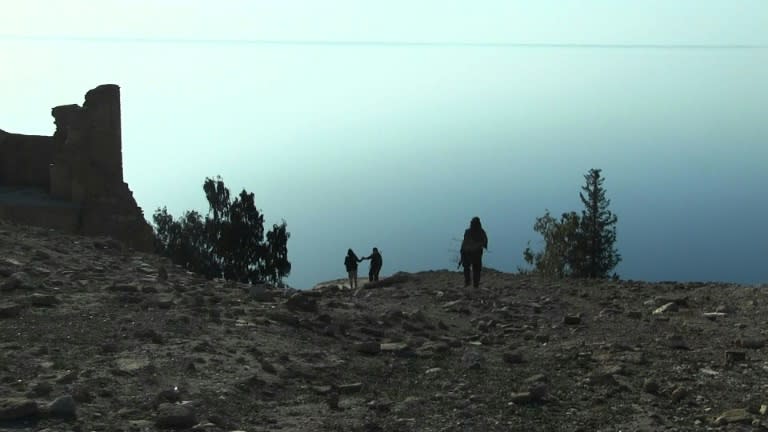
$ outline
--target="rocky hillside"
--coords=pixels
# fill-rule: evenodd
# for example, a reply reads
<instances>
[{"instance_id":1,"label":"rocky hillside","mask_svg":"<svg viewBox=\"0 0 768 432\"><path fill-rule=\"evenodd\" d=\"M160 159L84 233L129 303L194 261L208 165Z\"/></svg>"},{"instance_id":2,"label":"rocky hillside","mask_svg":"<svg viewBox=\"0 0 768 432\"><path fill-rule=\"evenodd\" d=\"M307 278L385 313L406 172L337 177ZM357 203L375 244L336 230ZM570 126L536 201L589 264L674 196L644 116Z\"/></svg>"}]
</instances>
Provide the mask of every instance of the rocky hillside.
<instances>
[{"instance_id":1,"label":"rocky hillside","mask_svg":"<svg viewBox=\"0 0 768 432\"><path fill-rule=\"evenodd\" d=\"M768 364L765 353L768 294L764 288L702 283L668 283L559 281L488 271L480 290L464 289L460 273L445 271L399 274L353 292L331 284L306 292L285 292L266 287L207 281L151 255L132 253L113 241L69 236L0 223L0 430L37 431L150 431L166 429L205 431L688 431L768 429Z\"/></svg>"}]
</instances>

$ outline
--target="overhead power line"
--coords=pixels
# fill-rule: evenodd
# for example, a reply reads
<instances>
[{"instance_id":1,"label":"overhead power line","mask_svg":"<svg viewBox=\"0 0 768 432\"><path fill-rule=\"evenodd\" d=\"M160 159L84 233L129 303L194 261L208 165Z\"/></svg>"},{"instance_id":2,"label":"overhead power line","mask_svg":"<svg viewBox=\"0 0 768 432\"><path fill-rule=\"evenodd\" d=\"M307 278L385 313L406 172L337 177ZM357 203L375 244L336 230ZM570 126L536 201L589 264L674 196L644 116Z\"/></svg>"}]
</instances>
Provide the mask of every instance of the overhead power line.
<instances>
[{"instance_id":1,"label":"overhead power line","mask_svg":"<svg viewBox=\"0 0 768 432\"><path fill-rule=\"evenodd\" d=\"M310 46L329 47L434 48L505 48L538 49L641 49L668 50L759 50L768 49L768 44L681 44L677 43L661 44L635 43L544 43L468 41L434 41L338 40L282 39L235 39L154 37L74 35L42 35L0 34L0 41L19 42L99 43L112 44L173 44L196 45Z\"/></svg>"}]
</instances>

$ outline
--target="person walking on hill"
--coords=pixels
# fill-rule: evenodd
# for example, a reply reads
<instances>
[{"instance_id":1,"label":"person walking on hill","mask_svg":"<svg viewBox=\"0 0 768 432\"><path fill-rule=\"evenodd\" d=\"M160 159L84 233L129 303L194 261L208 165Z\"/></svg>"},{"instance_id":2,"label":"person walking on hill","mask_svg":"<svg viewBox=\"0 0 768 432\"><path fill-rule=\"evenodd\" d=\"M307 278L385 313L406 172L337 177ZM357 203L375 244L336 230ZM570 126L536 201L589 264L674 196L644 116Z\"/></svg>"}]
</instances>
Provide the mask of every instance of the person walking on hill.
<instances>
[{"instance_id":1,"label":"person walking on hill","mask_svg":"<svg viewBox=\"0 0 768 432\"><path fill-rule=\"evenodd\" d=\"M378 281L379 279L379 273L382 267L383 263L382 257L377 248L374 247L370 256L361 258L361 260L371 260L370 264L369 275L369 282Z\"/></svg>"},{"instance_id":2,"label":"person walking on hill","mask_svg":"<svg viewBox=\"0 0 768 432\"><path fill-rule=\"evenodd\" d=\"M483 229L479 217L473 217L468 228L465 232L461 247L461 259L460 263L464 268L464 275L465 287L469 285L471 280L475 289L479 287L482 265L482 259L483 249L488 249L488 239L485 231Z\"/></svg>"},{"instance_id":3,"label":"person walking on hill","mask_svg":"<svg viewBox=\"0 0 768 432\"><path fill-rule=\"evenodd\" d=\"M346 270L348 274L350 285L350 289L354 289L357 288L357 274L358 264L361 260L355 254L352 249L348 249L348 251L344 262Z\"/></svg>"}]
</instances>

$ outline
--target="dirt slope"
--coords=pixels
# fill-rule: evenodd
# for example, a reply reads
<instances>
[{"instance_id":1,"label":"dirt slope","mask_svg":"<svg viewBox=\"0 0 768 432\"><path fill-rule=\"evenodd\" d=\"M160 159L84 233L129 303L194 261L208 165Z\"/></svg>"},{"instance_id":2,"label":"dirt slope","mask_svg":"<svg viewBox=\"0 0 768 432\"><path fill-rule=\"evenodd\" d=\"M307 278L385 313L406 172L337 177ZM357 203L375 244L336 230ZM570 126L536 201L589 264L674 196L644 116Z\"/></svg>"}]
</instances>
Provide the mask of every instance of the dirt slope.
<instances>
[{"instance_id":1,"label":"dirt slope","mask_svg":"<svg viewBox=\"0 0 768 432\"><path fill-rule=\"evenodd\" d=\"M152 255L130 253L109 240L76 237L0 223L0 430L59 431L150 431L162 429L209 431L613 431L767 430L768 378L765 343L768 297L764 288L720 284L559 281L487 271L480 290L464 289L460 273L445 271L399 274L354 292L330 284L302 293L204 280Z\"/></svg>"}]
</instances>

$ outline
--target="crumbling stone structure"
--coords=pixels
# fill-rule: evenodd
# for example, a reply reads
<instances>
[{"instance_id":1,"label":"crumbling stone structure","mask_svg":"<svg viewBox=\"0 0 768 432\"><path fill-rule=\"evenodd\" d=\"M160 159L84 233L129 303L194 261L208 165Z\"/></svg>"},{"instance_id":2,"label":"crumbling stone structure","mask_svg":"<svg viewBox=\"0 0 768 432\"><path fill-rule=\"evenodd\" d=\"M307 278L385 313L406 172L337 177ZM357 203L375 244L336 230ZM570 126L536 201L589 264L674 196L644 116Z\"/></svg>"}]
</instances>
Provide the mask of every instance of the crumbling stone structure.
<instances>
[{"instance_id":1,"label":"crumbling stone structure","mask_svg":"<svg viewBox=\"0 0 768 432\"><path fill-rule=\"evenodd\" d=\"M0 129L0 217L14 222L48 227L86 235L104 235L113 237L138 250L149 251L153 250L153 233L127 184L123 181L120 96L118 85L109 84L97 87L87 92L83 106L63 105L52 108L56 129L54 136L37 136L6 133Z\"/></svg>"}]
</instances>

